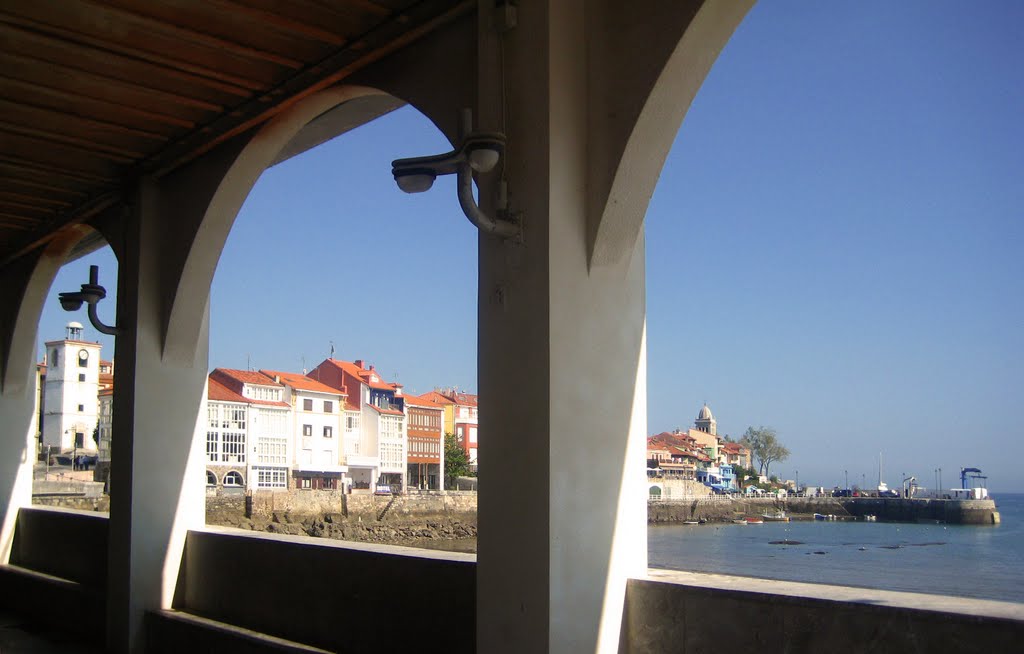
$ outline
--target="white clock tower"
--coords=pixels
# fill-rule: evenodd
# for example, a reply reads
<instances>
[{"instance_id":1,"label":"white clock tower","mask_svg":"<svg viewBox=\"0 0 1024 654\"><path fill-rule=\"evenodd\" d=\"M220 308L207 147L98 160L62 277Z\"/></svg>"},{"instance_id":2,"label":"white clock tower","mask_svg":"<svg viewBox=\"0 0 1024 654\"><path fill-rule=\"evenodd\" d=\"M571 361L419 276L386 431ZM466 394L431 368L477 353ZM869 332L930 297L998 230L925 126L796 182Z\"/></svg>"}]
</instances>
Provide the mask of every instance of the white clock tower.
<instances>
[{"instance_id":1,"label":"white clock tower","mask_svg":"<svg viewBox=\"0 0 1024 654\"><path fill-rule=\"evenodd\" d=\"M42 433L42 446L49 446L56 451L70 451L77 448L80 453L96 453L98 448L93 436L97 424L100 359L101 344L84 341L82 334L83 327L78 321L67 324L65 340L46 342L47 369L44 396L44 409Z\"/></svg>"}]
</instances>

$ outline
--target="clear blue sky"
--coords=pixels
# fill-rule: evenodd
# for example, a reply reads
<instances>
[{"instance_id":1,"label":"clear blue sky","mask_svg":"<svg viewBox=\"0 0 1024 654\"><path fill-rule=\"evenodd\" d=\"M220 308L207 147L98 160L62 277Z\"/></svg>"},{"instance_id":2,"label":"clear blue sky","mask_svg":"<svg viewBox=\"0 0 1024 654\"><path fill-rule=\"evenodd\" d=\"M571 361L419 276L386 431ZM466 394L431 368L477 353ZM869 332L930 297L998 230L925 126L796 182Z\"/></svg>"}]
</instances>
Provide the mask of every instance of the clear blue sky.
<instances>
[{"instance_id":1,"label":"clear blue sky","mask_svg":"<svg viewBox=\"0 0 1024 654\"><path fill-rule=\"evenodd\" d=\"M689 426L706 399L719 421L719 431L739 437L749 425L771 425L794 454L776 469L784 477L825 485L876 479L878 452L884 452L885 478L896 486L903 471L931 486L938 467L948 488L961 465L981 467L995 490L1024 490L1024 418L1024 124L1024 3L1011 1L804 3L763 0L751 12L717 62L679 132L648 213L649 432ZM406 108L266 172L243 209L223 255L213 287L211 367L260 367L296 370L319 363L334 342L339 358L365 358L416 393L440 384L475 389L476 235L457 207L452 180L441 179L431 193L409 196L398 192L390 176L390 159L442 151L447 143L423 117ZM109 253L98 253L63 270L52 292L80 285L88 262L100 262L102 278L112 285L115 266ZM43 316L41 339L60 338L67 318L52 300Z\"/></svg>"}]
</instances>

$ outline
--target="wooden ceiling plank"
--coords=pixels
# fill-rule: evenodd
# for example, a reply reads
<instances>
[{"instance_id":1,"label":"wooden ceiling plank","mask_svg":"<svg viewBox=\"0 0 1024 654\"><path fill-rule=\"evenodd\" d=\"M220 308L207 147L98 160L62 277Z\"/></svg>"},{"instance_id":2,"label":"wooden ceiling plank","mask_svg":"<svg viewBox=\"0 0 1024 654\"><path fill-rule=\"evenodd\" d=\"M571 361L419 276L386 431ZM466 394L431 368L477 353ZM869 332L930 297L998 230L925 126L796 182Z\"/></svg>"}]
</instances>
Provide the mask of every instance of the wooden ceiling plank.
<instances>
[{"instance_id":1,"label":"wooden ceiling plank","mask_svg":"<svg viewBox=\"0 0 1024 654\"><path fill-rule=\"evenodd\" d=\"M55 198L45 195L29 195L0 189L0 200L6 200L18 203L30 202L32 207L38 204L46 204L66 208L73 206L72 202Z\"/></svg>"},{"instance_id":2,"label":"wooden ceiling plank","mask_svg":"<svg viewBox=\"0 0 1024 654\"><path fill-rule=\"evenodd\" d=\"M357 5L364 10L375 14L380 17L384 17L390 14L391 10L387 8L368 0L349 0L348 4L353 5ZM316 5L329 9L336 10L336 3L330 1L326 2L321 2L314 0Z\"/></svg>"},{"instance_id":3,"label":"wooden ceiling plank","mask_svg":"<svg viewBox=\"0 0 1024 654\"><path fill-rule=\"evenodd\" d=\"M107 5L95 0L78 0L83 3L93 5L99 9L137 23L150 30L160 30L186 41L229 52L241 57L263 61L292 69L302 68L303 62L281 55L249 46L180 25L150 17L137 9L133 10Z\"/></svg>"},{"instance_id":4,"label":"wooden ceiling plank","mask_svg":"<svg viewBox=\"0 0 1024 654\"><path fill-rule=\"evenodd\" d=\"M7 165L18 167L28 172L34 171L42 175L61 177L90 185L116 183L119 178L117 174L108 174L80 168L71 168L49 161L43 161L8 152L0 156L0 166Z\"/></svg>"},{"instance_id":5,"label":"wooden ceiling plank","mask_svg":"<svg viewBox=\"0 0 1024 654\"><path fill-rule=\"evenodd\" d=\"M145 58L137 53L118 52L108 48L110 44L88 43L79 35L72 38L61 38L58 33L42 33L19 24L8 22L0 18L0 38L7 42L11 51L16 52L32 51L39 57L55 63L64 63L63 55L73 60L112 70L120 71L122 75L141 77L163 76L169 80L214 90L239 98L249 97L260 84L245 79L240 83L218 79L214 71L205 71L203 75L193 71L187 71L165 64L166 58L153 56Z\"/></svg>"},{"instance_id":6,"label":"wooden ceiling plank","mask_svg":"<svg viewBox=\"0 0 1024 654\"><path fill-rule=\"evenodd\" d=\"M135 117L141 121L150 121L186 129L195 128L195 121L163 113L117 104L105 99L93 97L65 90L42 85L36 82L7 77L0 72L0 95L4 95L3 91L5 86L16 87L10 90L25 89L34 94L35 99L39 101L39 96L46 96L72 107L76 102L80 104L84 101L104 110L104 115L115 113L126 114ZM11 93L6 97L25 97L20 93Z\"/></svg>"},{"instance_id":7,"label":"wooden ceiling plank","mask_svg":"<svg viewBox=\"0 0 1024 654\"><path fill-rule=\"evenodd\" d=\"M168 138L164 135L119 124L84 117L71 112L63 112L29 103L17 103L0 97L0 119L7 122L26 123L33 120L38 121L43 118L60 121L68 125L69 129L73 126L78 126L101 132L114 133L144 139L158 141L164 141Z\"/></svg>"},{"instance_id":8,"label":"wooden ceiling plank","mask_svg":"<svg viewBox=\"0 0 1024 654\"><path fill-rule=\"evenodd\" d=\"M25 189L44 192L48 194L55 195L70 196L76 198L81 198L87 196L86 192L81 190L73 189L67 186L58 186L41 182L37 179L30 179L18 177L16 175L23 172L7 164L0 163L0 171L4 172L0 180L0 189L5 187L10 188Z\"/></svg>"},{"instance_id":9,"label":"wooden ceiling plank","mask_svg":"<svg viewBox=\"0 0 1024 654\"><path fill-rule=\"evenodd\" d=\"M56 214L59 209L51 207L44 207L37 204L6 200L0 197L0 211L6 209L9 211L17 211L18 213L27 217L32 217L32 214L40 220L44 220Z\"/></svg>"},{"instance_id":10,"label":"wooden ceiling plank","mask_svg":"<svg viewBox=\"0 0 1024 654\"><path fill-rule=\"evenodd\" d=\"M37 223L44 222L40 219L26 216L20 214L16 214L0 210L0 217L13 222L39 224Z\"/></svg>"},{"instance_id":11,"label":"wooden ceiling plank","mask_svg":"<svg viewBox=\"0 0 1024 654\"><path fill-rule=\"evenodd\" d=\"M343 3L333 2L325 5L312 0L214 0L218 2L241 4L263 11L279 15L298 23L315 25L319 28L349 39L368 30L389 16L392 12L375 6L375 10L368 11L351 2Z\"/></svg>"},{"instance_id":12,"label":"wooden ceiling plank","mask_svg":"<svg viewBox=\"0 0 1024 654\"><path fill-rule=\"evenodd\" d=\"M318 74L317 80L294 91L289 86L296 85L301 73L269 90L268 94L282 94L286 99L267 109L258 109L257 100L246 103L229 114L218 117L213 124L203 126L204 141L200 144L193 146L188 142L195 141L200 130L196 130L143 164L147 171L159 176L214 148L221 143L256 126L305 97L335 84L358 69L381 59L439 27L475 9L475 0L464 0L438 15L429 15L409 29L403 29L379 46L357 55L350 51L351 43L320 62L307 66L304 72L315 69L319 71L335 71L326 75ZM408 16L402 19L396 17L384 25L379 26L372 32L387 32L386 26L408 21ZM368 34L360 37L358 41L372 40L372 35ZM211 130L219 136L211 138L204 136ZM173 156L171 149L183 151L183 155ZM230 120L236 123L230 127L219 125Z\"/></svg>"},{"instance_id":13,"label":"wooden ceiling plank","mask_svg":"<svg viewBox=\"0 0 1024 654\"><path fill-rule=\"evenodd\" d=\"M6 75L20 79L33 79L44 78L61 83L62 87L86 90L95 89L119 89L149 99L154 103L168 102L209 112L220 112L224 110L223 106L203 100L151 87L143 83L127 81L76 68L71 66L46 62L9 52L0 52L0 61Z\"/></svg>"},{"instance_id":14,"label":"wooden ceiling plank","mask_svg":"<svg viewBox=\"0 0 1024 654\"><path fill-rule=\"evenodd\" d=\"M199 78L234 85L252 91L257 90L263 86L260 81L216 70L209 67L122 44L26 18L4 13L0 5L0 22L38 30L63 42L107 52L165 68L195 75Z\"/></svg>"},{"instance_id":15,"label":"wooden ceiling plank","mask_svg":"<svg viewBox=\"0 0 1024 654\"><path fill-rule=\"evenodd\" d=\"M346 42L345 37L312 24L300 22L273 12L245 5L233 0L209 0L209 2L226 8L233 14L244 14L260 22L274 26L284 31L335 46L343 46Z\"/></svg>"},{"instance_id":16,"label":"wooden ceiling plank","mask_svg":"<svg viewBox=\"0 0 1024 654\"><path fill-rule=\"evenodd\" d=\"M0 120L0 131L9 134L14 134L59 144L76 149L87 154L100 154L105 158L127 165L145 157L145 153L112 146L106 143L67 134L62 134L10 123Z\"/></svg>"}]
</instances>

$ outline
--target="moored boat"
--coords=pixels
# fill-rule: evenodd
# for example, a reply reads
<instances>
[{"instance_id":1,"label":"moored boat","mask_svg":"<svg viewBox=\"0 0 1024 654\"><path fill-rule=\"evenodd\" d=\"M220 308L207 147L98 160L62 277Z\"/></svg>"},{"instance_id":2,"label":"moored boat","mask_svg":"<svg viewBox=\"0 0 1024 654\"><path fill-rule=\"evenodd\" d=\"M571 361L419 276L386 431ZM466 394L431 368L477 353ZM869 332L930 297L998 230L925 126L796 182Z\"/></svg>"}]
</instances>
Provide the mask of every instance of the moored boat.
<instances>
[{"instance_id":1,"label":"moored boat","mask_svg":"<svg viewBox=\"0 0 1024 654\"><path fill-rule=\"evenodd\" d=\"M779 512L775 514L762 514L762 519L767 522L789 522L791 521L790 517L786 516L784 512Z\"/></svg>"},{"instance_id":2,"label":"moored boat","mask_svg":"<svg viewBox=\"0 0 1024 654\"><path fill-rule=\"evenodd\" d=\"M763 524L764 520L762 518L756 517L749 517L744 520L748 524Z\"/></svg>"}]
</instances>

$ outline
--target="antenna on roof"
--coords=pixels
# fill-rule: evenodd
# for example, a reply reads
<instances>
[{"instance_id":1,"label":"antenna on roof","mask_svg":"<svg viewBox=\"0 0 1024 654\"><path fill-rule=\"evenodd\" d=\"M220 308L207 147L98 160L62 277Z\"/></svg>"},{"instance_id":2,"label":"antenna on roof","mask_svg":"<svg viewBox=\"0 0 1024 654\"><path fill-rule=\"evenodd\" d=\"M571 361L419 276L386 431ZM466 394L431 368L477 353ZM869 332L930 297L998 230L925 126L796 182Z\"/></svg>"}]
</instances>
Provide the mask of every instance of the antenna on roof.
<instances>
[{"instance_id":1,"label":"antenna on roof","mask_svg":"<svg viewBox=\"0 0 1024 654\"><path fill-rule=\"evenodd\" d=\"M248 352L247 355L247 371L251 371L252 370L251 363L251 356Z\"/></svg>"},{"instance_id":2,"label":"antenna on roof","mask_svg":"<svg viewBox=\"0 0 1024 654\"><path fill-rule=\"evenodd\" d=\"M330 345L330 358L334 358L335 351L335 347L333 343L333 341L329 341Z\"/></svg>"},{"instance_id":3,"label":"antenna on roof","mask_svg":"<svg viewBox=\"0 0 1024 654\"><path fill-rule=\"evenodd\" d=\"M301 357L302 367L302 373L304 376L307 372L306 361L304 356Z\"/></svg>"}]
</instances>

